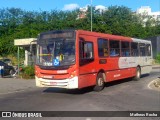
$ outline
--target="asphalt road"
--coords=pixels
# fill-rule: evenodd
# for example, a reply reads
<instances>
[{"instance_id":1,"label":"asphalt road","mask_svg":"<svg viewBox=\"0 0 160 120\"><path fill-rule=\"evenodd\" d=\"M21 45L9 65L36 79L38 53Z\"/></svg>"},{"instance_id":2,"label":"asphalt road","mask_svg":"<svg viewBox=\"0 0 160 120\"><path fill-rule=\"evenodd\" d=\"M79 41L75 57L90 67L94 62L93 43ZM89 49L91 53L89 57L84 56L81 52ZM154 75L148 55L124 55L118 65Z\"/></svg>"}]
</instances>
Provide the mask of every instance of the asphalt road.
<instances>
[{"instance_id":1,"label":"asphalt road","mask_svg":"<svg viewBox=\"0 0 160 120\"><path fill-rule=\"evenodd\" d=\"M106 86L102 92L96 92L92 91L92 88L88 88L80 90L69 90L53 88L36 88L35 85L34 80L20 80L8 78L0 79L0 111L160 111L160 92L149 88L148 85L150 82L160 76L160 69L154 69L149 76L144 76L138 81L134 81L130 79L126 79L106 84ZM84 118L72 118L56 117L54 118L41 118L44 119L55 119L57 120L70 119L97 120L99 118L82 117ZM121 118L123 117L117 119L127 120L129 119L138 120L147 120L145 119L152 120L149 118L142 117L140 118ZM112 120L117 118L110 117L112 118L106 118L104 117L100 119L108 119ZM157 120L159 118L151 118Z\"/></svg>"}]
</instances>

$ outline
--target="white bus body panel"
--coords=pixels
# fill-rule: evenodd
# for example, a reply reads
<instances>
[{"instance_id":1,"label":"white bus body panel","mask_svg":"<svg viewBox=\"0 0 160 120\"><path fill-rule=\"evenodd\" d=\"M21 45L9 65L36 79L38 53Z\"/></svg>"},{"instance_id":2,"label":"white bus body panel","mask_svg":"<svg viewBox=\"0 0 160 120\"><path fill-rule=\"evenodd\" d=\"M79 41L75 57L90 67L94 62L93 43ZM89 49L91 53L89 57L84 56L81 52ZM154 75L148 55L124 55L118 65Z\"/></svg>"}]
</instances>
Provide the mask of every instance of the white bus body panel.
<instances>
[{"instance_id":1,"label":"white bus body panel","mask_svg":"<svg viewBox=\"0 0 160 120\"><path fill-rule=\"evenodd\" d=\"M152 56L152 46L151 41L145 40L140 39L132 38L133 42L141 43L150 44L151 46L151 56L145 56L135 57L138 59L137 66L138 64L141 68L141 74L143 74L150 73L152 69L152 59L153 61Z\"/></svg>"},{"instance_id":2,"label":"white bus body panel","mask_svg":"<svg viewBox=\"0 0 160 120\"><path fill-rule=\"evenodd\" d=\"M41 78L35 77L36 82L36 86L39 87L55 87L62 88L73 89L77 89L78 87L78 76L76 76L70 79L56 80L52 80Z\"/></svg>"}]
</instances>

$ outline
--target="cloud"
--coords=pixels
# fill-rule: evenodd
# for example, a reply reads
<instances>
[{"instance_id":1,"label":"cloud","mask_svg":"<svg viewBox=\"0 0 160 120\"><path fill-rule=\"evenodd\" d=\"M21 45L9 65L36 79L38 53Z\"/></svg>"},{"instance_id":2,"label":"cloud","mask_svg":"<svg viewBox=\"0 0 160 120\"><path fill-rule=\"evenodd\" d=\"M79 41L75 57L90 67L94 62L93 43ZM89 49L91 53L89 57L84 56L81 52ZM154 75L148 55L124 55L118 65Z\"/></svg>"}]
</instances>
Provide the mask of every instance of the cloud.
<instances>
[{"instance_id":1,"label":"cloud","mask_svg":"<svg viewBox=\"0 0 160 120\"><path fill-rule=\"evenodd\" d=\"M102 5L99 5L95 6L95 9L98 10L104 10L108 9L104 6Z\"/></svg>"},{"instance_id":2,"label":"cloud","mask_svg":"<svg viewBox=\"0 0 160 120\"><path fill-rule=\"evenodd\" d=\"M66 10L71 11L76 9L80 7L79 6L78 4L68 4L64 5L63 11L64 10Z\"/></svg>"}]
</instances>

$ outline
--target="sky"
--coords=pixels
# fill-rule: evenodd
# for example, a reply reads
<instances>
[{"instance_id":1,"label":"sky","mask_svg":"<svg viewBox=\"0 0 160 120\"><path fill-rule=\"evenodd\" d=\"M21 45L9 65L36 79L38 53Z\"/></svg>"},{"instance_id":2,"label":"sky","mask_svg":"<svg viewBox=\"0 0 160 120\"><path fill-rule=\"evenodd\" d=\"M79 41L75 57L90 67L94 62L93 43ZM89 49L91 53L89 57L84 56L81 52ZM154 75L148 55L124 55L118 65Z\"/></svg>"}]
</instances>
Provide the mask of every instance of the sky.
<instances>
[{"instance_id":1,"label":"sky","mask_svg":"<svg viewBox=\"0 0 160 120\"><path fill-rule=\"evenodd\" d=\"M60 10L73 10L80 7L84 7L91 4L91 0L0 0L0 9L5 8L9 8L13 7L16 8L20 8L24 10L31 11L43 11ZM113 5L121 6L125 6L129 8L131 8L132 11L135 11L142 6L149 6L152 8L152 12L160 11L160 0L92 0L92 4L93 6L102 5L107 7L110 6L115 6Z\"/></svg>"}]
</instances>

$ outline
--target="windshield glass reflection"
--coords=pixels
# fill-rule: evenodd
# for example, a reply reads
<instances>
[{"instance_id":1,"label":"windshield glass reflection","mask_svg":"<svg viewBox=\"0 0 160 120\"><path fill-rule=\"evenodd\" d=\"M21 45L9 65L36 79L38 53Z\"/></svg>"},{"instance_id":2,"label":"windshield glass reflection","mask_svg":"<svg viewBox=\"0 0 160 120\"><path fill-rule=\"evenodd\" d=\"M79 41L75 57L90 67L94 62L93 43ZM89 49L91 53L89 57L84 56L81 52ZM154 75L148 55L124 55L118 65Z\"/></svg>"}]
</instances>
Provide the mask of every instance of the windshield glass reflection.
<instances>
[{"instance_id":1,"label":"windshield glass reflection","mask_svg":"<svg viewBox=\"0 0 160 120\"><path fill-rule=\"evenodd\" d=\"M71 39L51 39L49 40L42 40L38 45L37 56L38 54L37 58L38 58L37 60L37 64L45 66L59 66L70 65L75 63L75 40Z\"/></svg>"}]
</instances>

